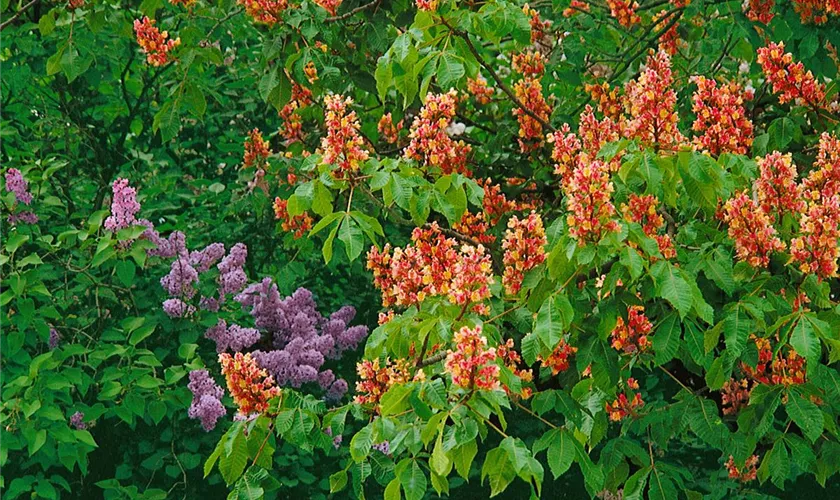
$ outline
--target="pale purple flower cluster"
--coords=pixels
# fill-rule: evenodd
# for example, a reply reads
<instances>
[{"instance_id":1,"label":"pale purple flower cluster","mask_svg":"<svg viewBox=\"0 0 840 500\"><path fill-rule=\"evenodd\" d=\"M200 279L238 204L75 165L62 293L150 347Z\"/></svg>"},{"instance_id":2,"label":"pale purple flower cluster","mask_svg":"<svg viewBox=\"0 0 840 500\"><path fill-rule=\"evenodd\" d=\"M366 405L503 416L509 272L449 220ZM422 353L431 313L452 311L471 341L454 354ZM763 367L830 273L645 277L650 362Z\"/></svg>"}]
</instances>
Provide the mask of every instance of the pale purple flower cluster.
<instances>
[{"instance_id":1,"label":"pale purple flower cluster","mask_svg":"<svg viewBox=\"0 0 840 500\"><path fill-rule=\"evenodd\" d=\"M162 305L162 308L167 315L171 318L181 318L190 315L195 312L195 307L187 303L180 299L175 298L171 298L164 301Z\"/></svg>"},{"instance_id":2,"label":"pale purple flower cluster","mask_svg":"<svg viewBox=\"0 0 840 500\"><path fill-rule=\"evenodd\" d=\"M340 400L349 388L345 380L335 378L332 370L321 370L328 358L336 359L346 350L355 349L368 333L367 326L347 326L355 316L355 308L344 306L327 318L318 313L311 291L301 288L285 299L281 298L276 284L269 277L260 282L250 285L235 298L254 318L256 326L272 334L274 350L253 352L253 356L274 378L279 385L289 385L296 388L306 383L317 382L324 391L327 399Z\"/></svg>"},{"instance_id":3,"label":"pale purple flower cluster","mask_svg":"<svg viewBox=\"0 0 840 500\"><path fill-rule=\"evenodd\" d=\"M380 451L382 453L386 455L390 455L390 445L389 441L386 440L381 443L377 444L374 444L370 447L374 450Z\"/></svg>"},{"instance_id":4,"label":"pale purple flower cluster","mask_svg":"<svg viewBox=\"0 0 840 500\"><path fill-rule=\"evenodd\" d=\"M217 266L220 273L219 286L220 300L224 300L225 294L234 294L240 292L244 288L247 281L247 277L243 268L247 257L247 247L242 243L238 243L232 247L228 253Z\"/></svg>"},{"instance_id":5,"label":"pale purple flower cluster","mask_svg":"<svg viewBox=\"0 0 840 500\"><path fill-rule=\"evenodd\" d=\"M246 348L251 346L260 340L260 334L258 330L254 328L244 328L236 324L227 325L223 319L219 319L218 324L206 330L205 337L215 341L217 352L221 353L227 350L234 352L239 352Z\"/></svg>"},{"instance_id":6,"label":"pale purple flower cluster","mask_svg":"<svg viewBox=\"0 0 840 500\"><path fill-rule=\"evenodd\" d=\"M74 427L75 429L80 430L86 430L87 426L84 421L84 415L81 411L77 411L71 416L70 421L70 425Z\"/></svg>"},{"instance_id":7,"label":"pale purple flower cluster","mask_svg":"<svg viewBox=\"0 0 840 500\"><path fill-rule=\"evenodd\" d=\"M39 220L38 216L34 212L30 211L21 211L9 215L7 220L10 225L27 224L36 224Z\"/></svg>"},{"instance_id":8,"label":"pale purple flower cluster","mask_svg":"<svg viewBox=\"0 0 840 500\"><path fill-rule=\"evenodd\" d=\"M14 193L16 202L28 205L33 201L33 197L28 190L29 188L27 181L23 178L22 174L18 169L10 168L5 172L6 191ZM9 215L7 220L10 225L27 224L36 224L39 220L37 215L31 211L18 211Z\"/></svg>"},{"instance_id":9,"label":"pale purple flower cluster","mask_svg":"<svg viewBox=\"0 0 840 500\"><path fill-rule=\"evenodd\" d=\"M336 450L339 449L341 444L343 440L343 436L340 434L333 436L333 433L331 427L327 427L324 431L327 435L333 437L332 441L333 445Z\"/></svg>"},{"instance_id":10,"label":"pale purple flower cluster","mask_svg":"<svg viewBox=\"0 0 840 500\"><path fill-rule=\"evenodd\" d=\"M221 401L225 391L211 378L208 371L203 369L190 371L189 376L190 381L188 387L193 394L193 399L188 411L188 416L193 419L199 419L204 429L209 432L214 429L218 419L226 414L226 410Z\"/></svg>"},{"instance_id":11,"label":"pale purple flower cluster","mask_svg":"<svg viewBox=\"0 0 840 500\"><path fill-rule=\"evenodd\" d=\"M20 170L14 168L10 168L6 171L5 176L6 190L9 192L13 192L17 201L26 205L30 205L33 200L33 196L29 192L28 182L24 179Z\"/></svg>"},{"instance_id":12,"label":"pale purple flower cluster","mask_svg":"<svg viewBox=\"0 0 840 500\"><path fill-rule=\"evenodd\" d=\"M199 281L199 274L190 264L187 258L179 257L174 260L170 267L170 273L163 277L160 281L162 287L173 297L181 297L189 299L195 295L196 291L194 287Z\"/></svg>"},{"instance_id":13,"label":"pale purple flower cluster","mask_svg":"<svg viewBox=\"0 0 840 500\"><path fill-rule=\"evenodd\" d=\"M52 350L58 347L61 337L60 333L53 327L51 325L50 330L48 344L50 349Z\"/></svg>"},{"instance_id":14,"label":"pale purple flower cluster","mask_svg":"<svg viewBox=\"0 0 840 500\"><path fill-rule=\"evenodd\" d=\"M132 226L139 223L135 215L140 211L141 207L139 203L136 199L136 190L129 185L129 181L123 178L119 178L112 183L112 190L111 215L107 217L104 223L104 227L111 232L115 232Z\"/></svg>"},{"instance_id":15,"label":"pale purple flower cluster","mask_svg":"<svg viewBox=\"0 0 840 500\"><path fill-rule=\"evenodd\" d=\"M218 297L200 297L199 305L203 310L218 311L220 303L224 302L226 295L241 292L247 281L244 266L247 255L247 246L239 242L232 247L226 257L224 245L220 243L213 243L201 250L189 252L186 247L184 234L176 231L171 234L168 241L158 237L158 254L163 256L172 254L176 257L171 265L169 273L161 279L161 285L171 297L164 304L164 311L171 317L182 317L195 311L195 307L186 302L195 296L201 273L209 271L215 263L219 272L218 281Z\"/></svg>"},{"instance_id":16,"label":"pale purple flower cluster","mask_svg":"<svg viewBox=\"0 0 840 500\"><path fill-rule=\"evenodd\" d=\"M146 220L142 220L137 223L148 227L140 237L150 241L156 246L147 251L147 255L165 258L186 257L187 253L184 233L177 231L172 232L168 238L162 238L152 223Z\"/></svg>"}]
</instances>

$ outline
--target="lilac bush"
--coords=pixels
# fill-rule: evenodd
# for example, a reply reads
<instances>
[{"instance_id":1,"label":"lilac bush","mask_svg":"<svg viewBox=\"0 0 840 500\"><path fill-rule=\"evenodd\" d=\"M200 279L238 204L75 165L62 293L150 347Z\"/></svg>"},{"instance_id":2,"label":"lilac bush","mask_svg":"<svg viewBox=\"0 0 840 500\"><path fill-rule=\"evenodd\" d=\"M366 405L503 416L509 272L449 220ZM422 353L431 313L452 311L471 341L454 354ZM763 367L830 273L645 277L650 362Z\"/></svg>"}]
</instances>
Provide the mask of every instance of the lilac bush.
<instances>
[{"instance_id":1,"label":"lilac bush","mask_svg":"<svg viewBox=\"0 0 840 500\"><path fill-rule=\"evenodd\" d=\"M189 417L193 419L199 419L204 429L209 432L215 428L217 420L226 414L226 409L220 401L224 394L223 390L212 378L206 369L192 370L189 375L190 380L188 387L193 394L193 399L188 411Z\"/></svg>"}]
</instances>

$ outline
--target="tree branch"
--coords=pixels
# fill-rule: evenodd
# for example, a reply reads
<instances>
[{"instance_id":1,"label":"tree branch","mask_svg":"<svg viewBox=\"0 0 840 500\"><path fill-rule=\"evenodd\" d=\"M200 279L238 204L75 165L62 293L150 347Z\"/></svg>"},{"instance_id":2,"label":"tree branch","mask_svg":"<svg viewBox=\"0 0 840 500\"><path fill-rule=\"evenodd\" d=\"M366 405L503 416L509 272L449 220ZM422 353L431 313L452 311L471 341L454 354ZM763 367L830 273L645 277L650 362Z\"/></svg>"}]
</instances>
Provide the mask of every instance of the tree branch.
<instances>
[{"instance_id":1,"label":"tree branch","mask_svg":"<svg viewBox=\"0 0 840 500\"><path fill-rule=\"evenodd\" d=\"M0 25L0 32L4 29L24 13L30 8L34 6L40 0L31 0L28 4L24 5L21 9Z\"/></svg>"},{"instance_id":2,"label":"tree branch","mask_svg":"<svg viewBox=\"0 0 840 500\"><path fill-rule=\"evenodd\" d=\"M493 68L483 59L470 39L469 34L459 30L450 25L442 15L439 20L455 35L458 36L464 40L469 50L483 68L487 70L495 82L519 109L542 125L543 129L554 131L554 129L549 122L536 114L522 103L502 80Z\"/></svg>"},{"instance_id":3,"label":"tree branch","mask_svg":"<svg viewBox=\"0 0 840 500\"><path fill-rule=\"evenodd\" d=\"M370 2L357 7L351 10L344 14L336 16L329 17L325 19L324 23L329 23L343 20L349 18L358 13L367 9L377 6L382 0L374 0Z\"/></svg>"}]
</instances>

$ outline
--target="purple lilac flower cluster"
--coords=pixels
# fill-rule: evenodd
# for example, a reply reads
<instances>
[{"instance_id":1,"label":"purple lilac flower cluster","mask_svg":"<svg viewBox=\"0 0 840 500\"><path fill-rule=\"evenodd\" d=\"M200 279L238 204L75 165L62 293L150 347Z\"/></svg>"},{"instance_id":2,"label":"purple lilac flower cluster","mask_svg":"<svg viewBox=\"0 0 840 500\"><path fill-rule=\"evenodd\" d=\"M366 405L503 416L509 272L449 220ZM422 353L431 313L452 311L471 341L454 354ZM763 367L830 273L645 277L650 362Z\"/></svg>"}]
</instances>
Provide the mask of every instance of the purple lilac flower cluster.
<instances>
[{"instance_id":1,"label":"purple lilac flower cluster","mask_svg":"<svg viewBox=\"0 0 840 500\"><path fill-rule=\"evenodd\" d=\"M182 317L194 313L196 308L187 302L196 295L196 288L200 280L200 274L209 271L215 263L218 270L218 297L201 296L198 306L205 310L218 311L220 304L224 302L227 295L239 293L245 286L247 279L244 269L245 261L247 257L247 248L243 243L238 243L232 247L226 256L224 245L220 243L213 243L199 251L187 252L182 233L176 232L169 239L177 246L175 259L171 265L169 273L161 279L161 284L170 296L163 304L164 310L170 317ZM181 235L174 238L176 234Z\"/></svg>"},{"instance_id":2,"label":"purple lilac flower cluster","mask_svg":"<svg viewBox=\"0 0 840 500\"><path fill-rule=\"evenodd\" d=\"M53 350L57 348L60 342L61 338L60 334L54 327L50 326L50 330L48 343L49 349Z\"/></svg>"},{"instance_id":3,"label":"purple lilac flower cluster","mask_svg":"<svg viewBox=\"0 0 840 500\"><path fill-rule=\"evenodd\" d=\"M338 400L346 393L348 386L345 380L336 378L332 371L321 369L327 359L337 359L344 351L354 349L368 334L367 326L348 326L355 316L355 309L349 306L343 307L326 318L318 312L311 291L301 288L285 299L281 297L277 287L270 277L251 285L234 298L254 317L256 326L272 334L274 350L256 351L252 354L259 364L269 371L279 385L289 385L297 388L305 383L317 382L325 392L325 397L330 400Z\"/></svg>"},{"instance_id":4,"label":"purple lilac flower cluster","mask_svg":"<svg viewBox=\"0 0 840 500\"><path fill-rule=\"evenodd\" d=\"M104 223L104 227L111 232L115 232L130 227L139 223L135 215L140 211L141 207L139 203L136 199L136 190L129 185L129 181L123 178L119 178L112 183L112 190L111 215L107 217Z\"/></svg>"},{"instance_id":5,"label":"purple lilac flower cluster","mask_svg":"<svg viewBox=\"0 0 840 500\"><path fill-rule=\"evenodd\" d=\"M71 416L70 421L70 425L74 427L75 429L80 430L84 430L88 427L84 421L84 413L77 411Z\"/></svg>"},{"instance_id":6,"label":"purple lilac flower cluster","mask_svg":"<svg viewBox=\"0 0 840 500\"><path fill-rule=\"evenodd\" d=\"M207 370L203 369L190 371L189 376L190 381L188 387L193 394L193 399L188 411L188 416L193 419L199 419L204 429L209 432L214 429L218 419L226 414L226 409L220 401L224 394L223 390L212 378Z\"/></svg>"},{"instance_id":7,"label":"purple lilac flower cluster","mask_svg":"<svg viewBox=\"0 0 840 500\"><path fill-rule=\"evenodd\" d=\"M333 438L332 440L333 444L333 445L336 450L339 449L341 444L343 440L343 436L340 434L333 436L333 432L331 427L327 427L324 431L327 435Z\"/></svg>"},{"instance_id":8,"label":"purple lilac flower cluster","mask_svg":"<svg viewBox=\"0 0 840 500\"><path fill-rule=\"evenodd\" d=\"M239 352L259 341L261 336L258 330L254 328L244 328L235 324L227 325L224 319L219 319L217 325L208 329L205 334L207 338L215 341L217 352L221 353L227 350L234 352Z\"/></svg>"},{"instance_id":9,"label":"purple lilac flower cluster","mask_svg":"<svg viewBox=\"0 0 840 500\"><path fill-rule=\"evenodd\" d=\"M20 170L13 168L9 168L5 174L6 191L14 193L16 202L26 205L30 205L33 201L33 197L29 190L28 182L24 179ZM8 219L9 225L26 224L36 224L38 221L38 216L31 211L23 210L25 211L17 211L9 215Z\"/></svg>"},{"instance_id":10,"label":"purple lilac flower cluster","mask_svg":"<svg viewBox=\"0 0 840 500\"><path fill-rule=\"evenodd\" d=\"M384 441L378 444L374 444L370 447L374 450L380 451L382 453L386 455L390 455L390 445L389 441Z\"/></svg>"}]
</instances>

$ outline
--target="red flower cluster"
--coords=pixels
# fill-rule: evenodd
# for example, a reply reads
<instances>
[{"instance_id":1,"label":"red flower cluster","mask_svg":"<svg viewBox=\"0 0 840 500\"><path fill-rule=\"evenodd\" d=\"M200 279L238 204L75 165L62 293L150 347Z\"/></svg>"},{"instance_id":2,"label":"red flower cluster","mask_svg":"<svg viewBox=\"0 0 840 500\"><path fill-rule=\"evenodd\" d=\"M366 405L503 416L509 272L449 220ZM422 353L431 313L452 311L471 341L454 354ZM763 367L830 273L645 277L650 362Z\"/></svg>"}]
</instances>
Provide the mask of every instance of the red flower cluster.
<instances>
[{"instance_id":1,"label":"red flower cluster","mask_svg":"<svg viewBox=\"0 0 840 500\"><path fill-rule=\"evenodd\" d=\"M522 9L523 13L530 17L529 23L531 28L531 43L537 43L544 40L548 31L550 30L552 24L550 20L542 21L539 12L535 9L531 8L527 2Z\"/></svg>"},{"instance_id":2,"label":"red flower cluster","mask_svg":"<svg viewBox=\"0 0 840 500\"><path fill-rule=\"evenodd\" d=\"M800 228L800 236L792 240L790 246L792 261L799 263L800 270L804 273L813 273L822 279L836 277L838 267L837 260L840 255L840 248L837 243L840 233L840 195L835 195L816 203L810 203L806 212L802 214L799 222Z\"/></svg>"},{"instance_id":3,"label":"red flower cluster","mask_svg":"<svg viewBox=\"0 0 840 500\"><path fill-rule=\"evenodd\" d=\"M749 387L749 380L745 378L738 381L732 378L725 383L721 390L722 406L724 415L732 415L737 414L740 410L749 404L751 390Z\"/></svg>"},{"instance_id":4,"label":"red flower cluster","mask_svg":"<svg viewBox=\"0 0 840 500\"><path fill-rule=\"evenodd\" d=\"M514 84L514 94L524 107L543 120L548 121L551 111L542 93L542 86L538 78L526 77ZM542 143L543 135L543 128L541 123L517 106L513 111L519 123L519 143L521 152L527 152L535 149Z\"/></svg>"},{"instance_id":5,"label":"red flower cluster","mask_svg":"<svg viewBox=\"0 0 840 500\"><path fill-rule=\"evenodd\" d=\"M495 242L496 237L489 233L490 226L486 220L485 214L481 212L474 214L468 211L465 211L460 221L453 225L453 229L465 236L475 240L482 244L488 245Z\"/></svg>"},{"instance_id":6,"label":"red flower cluster","mask_svg":"<svg viewBox=\"0 0 840 500\"><path fill-rule=\"evenodd\" d=\"M621 119L623 107L617 88L613 88L606 82L599 84L586 84L584 88L586 92L590 94L593 102L595 102L600 113L617 123Z\"/></svg>"},{"instance_id":7,"label":"red flower cluster","mask_svg":"<svg viewBox=\"0 0 840 500\"><path fill-rule=\"evenodd\" d=\"M598 242L606 232L619 231L619 224L613 218L616 212L611 200L611 195L614 189L606 165L598 160L587 163L582 163L575 167L570 178L563 186L566 196L567 208L570 213L566 216L570 235L578 241L579 245L584 245L588 242Z\"/></svg>"},{"instance_id":8,"label":"red flower cluster","mask_svg":"<svg viewBox=\"0 0 840 500\"><path fill-rule=\"evenodd\" d=\"M605 403L605 409L611 421L618 422L629 416L635 416L638 409L645 405L640 393L632 393L632 399L628 399L625 393L620 393L617 398L611 403ZM638 384L632 379L628 379L628 388L634 385L637 390Z\"/></svg>"},{"instance_id":9,"label":"red flower cluster","mask_svg":"<svg viewBox=\"0 0 840 500\"><path fill-rule=\"evenodd\" d=\"M840 194L840 141L833 135L823 133L820 139L818 153L811 172L803 182L806 196L812 202L830 198L835 195Z\"/></svg>"},{"instance_id":10,"label":"red flower cluster","mask_svg":"<svg viewBox=\"0 0 840 500\"><path fill-rule=\"evenodd\" d=\"M491 296L490 286L494 281L492 274L491 258L482 245L477 246L462 245L459 258L455 262L453 268L453 276L450 286L449 296L450 302L465 307L474 304L473 311L479 314L489 314L490 310L488 306L482 302Z\"/></svg>"},{"instance_id":11,"label":"red flower cluster","mask_svg":"<svg viewBox=\"0 0 840 500\"><path fill-rule=\"evenodd\" d=\"M747 154L753 141L753 124L746 115L744 100L752 98L752 93L743 92L741 86L734 82L724 83L719 86L716 81L702 76L695 76L690 79L698 86L693 96L692 110L697 116L691 128L700 135L694 137L695 148L717 156L723 153Z\"/></svg>"},{"instance_id":12,"label":"red flower cluster","mask_svg":"<svg viewBox=\"0 0 840 500\"><path fill-rule=\"evenodd\" d=\"M293 232L295 239L301 238L305 234L312 228L313 219L307 211L290 218L287 208L288 201L278 197L276 197L273 204L275 218L282 221L281 226L284 231Z\"/></svg>"},{"instance_id":13,"label":"red flower cluster","mask_svg":"<svg viewBox=\"0 0 840 500\"><path fill-rule=\"evenodd\" d=\"M613 18L617 20L619 24L625 27L630 27L641 22L641 17L635 12L639 7L638 2L631 0L607 0L607 5Z\"/></svg>"},{"instance_id":14,"label":"red flower cluster","mask_svg":"<svg viewBox=\"0 0 840 500\"><path fill-rule=\"evenodd\" d=\"M253 413L263 413L267 411L271 399L280 396L281 392L280 388L276 386L272 376L267 374L266 370L261 368L249 353L245 354L238 352L233 355L226 353L219 354L219 361L226 380L228 389L239 409L239 413L243 415L249 415Z\"/></svg>"},{"instance_id":15,"label":"red flower cluster","mask_svg":"<svg viewBox=\"0 0 840 500\"><path fill-rule=\"evenodd\" d=\"M611 344L614 349L630 354L647 351L651 346L650 338L653 326L649 319L644 315L644 306L633 306L628 309L628 317L626 321L621 317L618 318L615 326L611 333Z\"/></svg>"},{"instance_id":16,"label":"red flower cluster","mask_svg":"<svg viewBox=\"0 0 840 500\"><path fill-rule=\"evenodd\" d=\"M775 4L775 0L748 0L748 4L746 6L746 17L752 21L761 23L766 25L770 23L775 15L773 11Z\"/></svg>"},{"instance_id":17,"label":"red flower cluster","mask_svg":"<svg viewBox=\"0 0 840 500\"><path fill-rule=\"evenodd\" d=\"M825 96L825 86L817 82L811 71L806 71L802 62L793 63L792 53L784 53L784 42L776 43L772 42L765 47L759 48L757 52L757 61L761 66L768 82L772 84L774 93L780 94L779 100L782 104L791 101L799 103L803 102L814 109L822 106Z\"/></svg>"},{"instance_id":18,"label":"red flower cluster","mask_svg":"<svg viewBox=\"0 0 840 500\"><path fill-rule=\"evenodd\" d=\"M331 16L335 16L339 7L342 4L343 0L314 0L314 3L325 9Z\"/></svg>"},{"instance_id":19,"label":"red flower cluster","mask_svg":"<svg viewBox=\"0 0 840 500\"><path fill-rule=\"evenodd\" d=\"M761 176L754 183L759 204L764 212L779 219L786 213L800 214L805 208L805 203L802 197L803 191L802 187L797 184L797 171L790 154L785 154L775 151L762 158L758 158L758 164Z\"/></svg>"},{"instance_id":20,"label":"red flower cluster","mask_svg":"<svg viewBox=\"0 0 840 500\"><path fill-rule=\"evenodd\" d=\"M180 45L180 38L167 40L169 36L167 31L161 32L158 28L154 26L155 21L145 16L141 19L134 20L134 28L137 42L147 57L147 62L152 66L161 66L166 64L173 60L170 53L173 49Z\"/></svg>"},{"instance_id":21,"label":"red flower cluster","mask_svg":"<svg viewBox=\"0 0 840 500\"><path fill-rule=\"evenodd\" d=\"M676 110L676 94L672 87L673 81L670 56L663 51L655 52L651 51L644 68L637 80L629 81L625 86L625 110L630 116L626 124L624 132L625 136L632 139L638 139L644 144L654 147L658 150L675 150L684 139L677 126L679 120Z\"/></svg>"},{"instance_id":22,"label":"red flower cluster","mask_svg":"<svg viewBox=\"0 0 840 500\"><path fill-rule=\"evenodd\" d=\"M571 0L569 7L563 10L563 16L568 18L576 15L582 12L590 13L590 8L589 4L585 1L581 0Z\"/></svg>"},{"instance_id":23,"label":"red flower cluster","mask_svg":"<svg viewBox=\"0 0 840 500\"><path fill-rule=\"evenodd\" d=\"M495 390L500 388L499 376L500 368L496 362L497 354L495 348L487 348L487 339L482 334L482 327L478 324L474 329L464 326L454 334L455 350L449 350L445 362L445 372L451 375L453 384L466 389Z\"/></svg>"},{"instance_id":24,"label":"red flower cluster","mask_svg":"<svg viewBox=\"0 0 840 500\"><path fill-rule=\"evenodd\" d=\"M302 129L302 119L298 111L312 103L312 95L311 91L295 82L292 82L292 92L290 101L280 110L279 114L283 121L280 131L283 136L289 144L298 141L302 141L304 137Z\"/></svg>"},{"instance_id":25,"label":"red flower cluster","mask_svg":"<svg viewBox=\"0 0 840 500\"><path fill-rule=\"evenodd\" d=\"M480 74L477 74L475 79L469 78L467 80L467 91L475 98L477 103L484 105L490 102L494 92L494 89L487 84L487 80Z\"/></svg>"},{"instance_id":26,"label":"red flower cluster","mask_svg":"<svg viewBox=\"0 0 840 500\"><path fill-rule=\"evenodd\" d=\"M840 3L836 0L794 0L794 10L800 14L801 22L804 24L812 20L814 24L823 24L827 22L829 14L836 15L840 14Z\"/></svg>"},{"instance_id":27,"label":"red flower cluster","mask_svg":"<svg viewBox=\"0 0 840 500\"><path fill-rule=\"evenodd\" d=\"M569 124L563 124L561 127L548 137L548 141L553 144L552 155L552 159L555 163L554 168L554 173L564 179L567 174L573 170L577 164L577 158L582 146L580 141L575 133L571 132Z\"/></svg>"},{"instance_id":28,"label":"red flower cluster","mask_svg":"<svg viewBox=\"0 0 840 500\"><path fill-rule=\"evenodd\" d=\"M622 210L627 221L638 223L642 226L643 231L645 235L656 240L660 251L667 260L675 257L676 253L670 236L666 234L662 235L658 234L659 230L664 226L664 219L657 211L658 199L652 195L638 195L634 193L628 197L628 204L622 206Z\"/></svg>"},{"instance_id":29,"label":"red flower cluster","mask_svg":"<svg viewBox=\"0 0 840 500\"><path fill-rule=\"evenodd\" d=\"M420 161L425 165L439 168L445 175L454 172L462 173L467 172L467 157L471 150L470 146L461 141L455 141L449 137L446 131L456 113L457 99L458 93L454 89L444 94L427 94L425 104L412 124L409 136L411 141L404 153L404 157Z\"/></svg>"},{"instance_id":30,"label":"red flower cluster","mask_svg":"<svg viewBox=\"0 0 840 500\"><path fill-rule=\"evenodd\" d=\"M419 10L424 11L431 12L435 12L438 6L439 0L415 0L416 5Z\"/></svg>"},{"instance_id":31,"label":"red flower cluster","mask_svg":"<svg viewBox=\"0 0 840 500\"><path fill-rule=\"evenodd\" d=\"M393 122L392 114L390 112L383 115L379 120L377 128L381 138L386 142L390 144L396 144L399 138L399 133L403 126L402 120L395 125Z\"/></svg>"},{"instance_id":32,"label":"red flower cluster","mask_svg":"<svg viewBox=\"0 0 840 500\"><path fill-rule=\"evenodd\" d=\"M726 465L730 479L736 479L743 483L749 482L755 480L757 476L757 466L759 462L759 459L757 455L753 455L748 458L742 468L738 468L735 464L734 457L730 455Z\"/></svg>"},{"instance_id":33,"label":"red flower cluster","mask_svg":"<svg viewBox=\"0 0 840 500\"><path fill-rule=\"evenodd\" d=\"M246 14L253 18L255 22L265 24L272 26L281 21L280 17L284 11L288 8L288 0L237 0L237 3L244 6Z\"/></svg>"},{"instance_id":34,"label":"red flower cluster","mask_svg":"<svg viewBox=\"0 0 840 500\"><path fill-rule=\"evenodd\" d=\"M356 390L357 394L354 398L355 402L361 404L378 404L382 396L393 385L406 383L411 380L411 372L410 363L404 359L399 359L395 362L386 361L385 367L380 367L379 358L372 361L366 360L357 363L356 369L360 380L356 382Z\"/></svg>"},{"instance_id":35,"label":"red flower cluster","mask_svg":"<svg viewBox=\"0 0 840 500\"><path fill-rule=\"evenodd\" d=\"M72 11L73 10L81 7L85 4L85 0L68 0L68 9ZM186 0L190 2L189 6L190 5L196 1L194 0ZM176 4L175 0L172 5Z\"/></svg>"},{"instance_id":36,"label":"red flower cluster","mask_svg":"<svg viewBox=\"0 0 840 500\"><path fill-rule=\"evenodd\" d=\"M504 215L519 208L516 202L508 200L501 190L501 186L494 183L488 178L477 181L482 186L484 191L483 206L484 212L491 226L495 226Z\"/></svg>"},{"instance_id":37,"label":"red flower cluster","mask_svg":"<svg viewBox=\"0 0 840 500\"><path fill-rule=\"evenodd\" d=\"M415 228L412 234L413 245L392 249L387 243L381 252L373 246L368 254L367 267L374 272L374 285L381 290L383 306L388 307L394 305L404 307L418 305L428 297L437 296L447 296L451 302L461 305L472 303L476 312L486 312L486 306L479 303L490 296L489 286L493 281L489 257L483 246L473 247L465 244L459 249L456 240L443 236L436 222L429 229Z\"/></svg>"},{"instance_id":38,"label":"red flower cluster","mask_svg":"<svg viewBox=\"0 0 840 500\"><path fill-rule=\"evenodd\" d=\"M679 23L675 22L667 29L667 31L660 36L659 40L658 49L665 52L670 56L674 56L678 51L681 42L678 31ZM659 30L663 29L672 22L672 16L677 14L675 12L664 9L654 15L652 21L656 27L655 29Z\"/></svg>"},{"instance_id":39,"label":"red flower cluster","mask_svg":"<svg viewBox=\"0 0 840 500\"><path fill-rule=\"evenodd\" d=\"M774 354L769 340L751 335L750 337L755 343L758 350L758 363L755 369L742 362L741 367L744 372L758 383L772 385L783 385L787 386L803 384L806 380L805 369L805 359L799 355L794 349L788 347L786 355L780 351L778 357L774 360Z\"/></svg>"},{"instance_id":40,"label":"red flower cluster","mask_svg":"<svg viewBox=\"0 0 840 500\"><path fill-rule=\"evenodd\" d=\"M748 262L752 267L767 267L769 263L769 257L772 252L779 252L785 250L785 245L776 235L776 231L769 216L761 208L757 202L750 198L746 191L742 191L734 197L726 202L723 208L722 219L729 225L728 234L730 238L734 240L737 256L739 260Z\"/></svg>"},{"instance_id":41,"label":"red flower cluster","mask_svg":"<svg viewBox=\"0 0 840 500\"><path fill-rule=\"evenodd\" d=\"M563 339L562 338L550 355L545 360L539 355L537 359L541 362L541 367L546 367L551 369L552 375L556 375L567 370L570 366L570 358L578 351L577 347L572 346Z\"/></svg>"},{"instance_id":42,"label":"red flower cluster","mask_svg":"<svg viewBox=\"0 0 840 500\"><path fill-rule=\"evenodd\" d=\"M544 73L545 69L545 63L544 58L541 52L528 50L522 53L513 54L512 59L512 66L515 71L527 77L529 76L538 77Z\"/></svg>"},{"instance_id":43,"label":"red flower cluster","mask_svg":"<svg viewBox=\"0 0 840 500\"><path fill-rule=\"evenodd\" d=\"M305 65L303 70L306 77L309 83L312 84L319 79L318 76L318 71L314 61L310 60Z\"/></svg>"},{"instance_id":44,"label":"red flower cluster","mask_svg":"<svg viewBox=\"0 0 840 500\"><path fill-rule=\"evenodd\" d=\"M502 246L505 251L503 258L504 269L503 282L507 294L514 295L519 292L526 272L536 267L545 261L545 246L547 242L545 231L541 217L536 212L532 211L527 218L520 219L515 215L509 220Z\"/></svg>"},{"instance_id":45,"label":"red flower cluster","mask_svg":"<svg viewBox=\"0 0 840 500\"><path fill-rule=\"evenodd\" d=\"M509 339L504 343L499 345L496 350L498 359L517 377L524 382L531 382L533 379L533 372L529 369L522 369L518 366L521 361L521 356L515 349L513 339ZM531 396L533 391L531 387L525 387L517 394L520 398L527 399ZM510 387L503 386L506 392L511 393Z\"/></svg>"},{"instance_id":46,"label":"red flower cluster","mask_svg":"<svg viewBox=\"0 0 840 500\"><path fill-rule=\"evenodd\" d=\"M249 136L244 143L244 155L242 168L249 168L253 167L259 169L263 169L266 165L266 160L272 153L268 141L264 140L259 129L256 128L249 132Z\"/></svg>"},{"instance_id":47,"label":"red flower cluster","mask_svg":"<svg viewBox=\"0 0 840 500\"><path fill-rule=\"evenodd\" d=\"M340 95L329 95L324 98L324 104L326 109L325 120L325 126L328 134L322 139L321 146L324 152L323 159L325 163L337 166L339 171L335 173L336 177L343 178L348 174L358 171L361 163L369 158L369 153L362 147L364 142L359 133L360 125L356 112L348 109L353 103L352 98L345 98Z\"/></svg>"}]
</instances>

